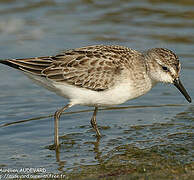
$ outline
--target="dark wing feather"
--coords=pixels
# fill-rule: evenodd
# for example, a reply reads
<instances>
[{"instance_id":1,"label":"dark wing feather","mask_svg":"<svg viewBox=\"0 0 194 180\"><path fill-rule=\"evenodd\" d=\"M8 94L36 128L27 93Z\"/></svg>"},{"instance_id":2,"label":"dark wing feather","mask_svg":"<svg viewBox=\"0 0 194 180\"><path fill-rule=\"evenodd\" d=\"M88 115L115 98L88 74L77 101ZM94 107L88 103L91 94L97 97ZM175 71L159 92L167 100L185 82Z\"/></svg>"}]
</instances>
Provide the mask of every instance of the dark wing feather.
<instances>
[{"instance_id":1,"label":"dark wing feather","mask_svg":"<svg viewBox=\"0 0 194 180\"><path fill-rule=\"evenodd\" d=\"M16 69L22 70L22 71L30 73L36 75L41 75L42 70L48 67L52 64L52 60L51 57L37 57L35 58L18 59L5 60L1 60L0 63L7 65Z\"/></svg>"}]
</instances>

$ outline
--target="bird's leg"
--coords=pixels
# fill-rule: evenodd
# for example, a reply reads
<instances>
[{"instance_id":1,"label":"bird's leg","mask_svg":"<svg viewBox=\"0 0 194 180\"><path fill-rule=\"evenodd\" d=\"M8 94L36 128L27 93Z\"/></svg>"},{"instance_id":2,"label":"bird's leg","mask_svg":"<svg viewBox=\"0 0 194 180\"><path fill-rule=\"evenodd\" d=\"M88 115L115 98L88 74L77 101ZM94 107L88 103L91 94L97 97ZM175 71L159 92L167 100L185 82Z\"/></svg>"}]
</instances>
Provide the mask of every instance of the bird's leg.
<instances>
[{"instance_id":1,"label":"bird's leg","mask_svg":"<svg viewBox=\"0 0 194 180\"><path fill-rule=\"evenodd\" d=\"M98 107L95 107L93 115L91 120L91 124L93 128L96 132L97 137L100 138L101 136L101 135L96 122L96 116L98 109Z\"/></svg>"},{"instance_id":2,"label":"bird's leg","mask_svg":"<svg viewBox=\"0 0 194 180\"><path fill-rule=\"evenodd\" d=\"M69 104L67 104L67 105L60 109L55 112L54 117L54 129L55 127L54 136L54 143L57 150L59 147L59 138L58 131L59 123L58 122L61 115L63 111L64 111L73 105Z\"/></svg>"}]
</instances>

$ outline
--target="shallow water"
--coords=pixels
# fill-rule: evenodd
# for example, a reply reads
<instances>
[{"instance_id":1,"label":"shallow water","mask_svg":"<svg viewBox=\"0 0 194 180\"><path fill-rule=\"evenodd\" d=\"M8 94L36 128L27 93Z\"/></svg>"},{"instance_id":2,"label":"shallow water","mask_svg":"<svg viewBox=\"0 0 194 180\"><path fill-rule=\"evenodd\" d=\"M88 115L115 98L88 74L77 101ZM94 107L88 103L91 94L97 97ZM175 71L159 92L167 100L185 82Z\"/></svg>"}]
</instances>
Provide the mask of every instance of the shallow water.
<instances>
[{"instance_id":1,"label":"shallow water","mask_svg":"<svg viewBox=\"0 0 194 180\"><path fill-rule=\"evenodd\" d=\"M183 165L193 163L193 149L194 105L186 102L183 96L172 85L158 85L146 95L111 109L103 109L98 113L97 121L103 135L101 140L97 142L90 124L90 120L93 108L77 106L73 107L61 117L59 130L61 146L60 151L56 156L55 151L49 149L53 142L53 130L54 126L52 114L59 108L63 106L68 101L34 84L21 73L8 67L0 65L0 167L16 169L25 168L46 168L46 173L64 174L68 176L75 174L81 178L83 168L95 167L93 171L94 177L106 177L107 172L97 171L101 176L97 175L95 169L100 166L104 167L104 162L112 162L111 158L121 155L129 146L142 151L156 147L155 151L164 158L170 157ZM124 0L120 1L112 0L107 1L85 0L72 1L50 0L32 0L26 1L0 0L0 59L52 55L61 50L95 44L115 44L127 46L142 51L149 48L158 47L164 47L174 50L179 57L182 64L181 80L192 98L194 97L194 54L193 50L194 38L194 2L189 0L176 2L160 1L154 0L130 1ZM84 171L84 177L92 173ZM133 172L126 171L125 176ZM114 177L121 174L117 173L112 175ZM185 148L184 154L180 148ZM127 160L128 154L123 158ZM111 172L113 167L107 170ZM148 164L151 162L145 160Z\"/></svg>"}]
</instances>

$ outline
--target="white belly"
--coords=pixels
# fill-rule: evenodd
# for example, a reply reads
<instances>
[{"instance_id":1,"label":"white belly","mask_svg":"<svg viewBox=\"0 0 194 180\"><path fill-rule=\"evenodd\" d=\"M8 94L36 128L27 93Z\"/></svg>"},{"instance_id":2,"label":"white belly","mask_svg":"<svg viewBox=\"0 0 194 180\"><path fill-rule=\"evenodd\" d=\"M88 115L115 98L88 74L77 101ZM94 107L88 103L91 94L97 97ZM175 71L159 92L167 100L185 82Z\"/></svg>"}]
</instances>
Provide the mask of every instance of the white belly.
<instances>
[{"instance_id":1,"label":"white belly","mask_svg":"<svg viewBox=\"0 0 194 180\"><path fill-rule=\"evenodd\" d=\"M144 94L150 90L152 88L144 88L139 91L129 84L131 83L125 84L120 84L116 86L111 89L103 91L94 91L82 88L75 87L70 85L65 85L57 83L54 86L59 90L60 88L60 95L65 97L69 99L72 104L77 104L89 106L109 106L121 104L131 99L137 98L138 97Z\"/></svg>"},{"instance_id":2,"label":"white belly","mask_svg":"<svg viewBox=\"0 0 194 180\"><path fill-rule=\"evenodd\" d=\"M133 99L145 94L146 93L152 88L152 84L147 82L145 82L138 87L134 87L134 84L131 82L120 82L112 88L104 91L95 91L66 84L67 83L60 83L52 81L49 80L39 76L35 76L30 74L25 74L30 78L36 83L54 92L59 95L64 97L70 100L70 103L73 105L80 104L78 105L95 106L109 106L121 104L131 99Z\"/></svg>"}]
</instances>

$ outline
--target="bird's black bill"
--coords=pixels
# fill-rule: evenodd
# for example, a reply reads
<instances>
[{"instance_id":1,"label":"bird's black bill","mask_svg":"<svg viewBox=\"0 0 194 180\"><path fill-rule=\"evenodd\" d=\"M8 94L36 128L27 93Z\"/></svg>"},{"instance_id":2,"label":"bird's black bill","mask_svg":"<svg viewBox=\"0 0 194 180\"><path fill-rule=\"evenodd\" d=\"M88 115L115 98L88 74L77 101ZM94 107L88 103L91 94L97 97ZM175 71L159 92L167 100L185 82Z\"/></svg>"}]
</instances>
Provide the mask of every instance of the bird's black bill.
<instances>
[{"instance_id":1,"label":"bird's black bill","mask_svg":"<svg viewBox=\"0 0 194 180\"><path fill-rule=\"evenodd\" d=\"M187 100L187 101L191 103L192 102L191 98L182 84L179 78L178 78L176 79L175 79L173 83L174 83L174 84L184 96Z\"/></svg>"}]
</instances>

